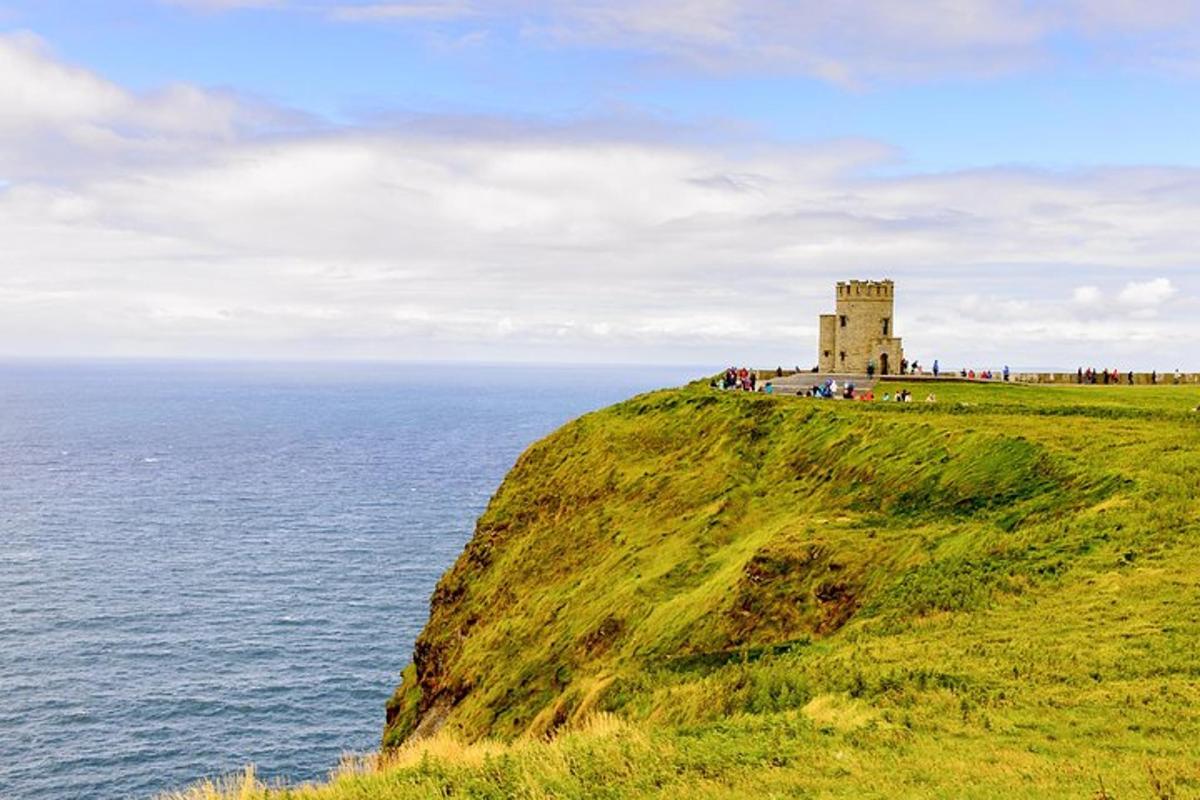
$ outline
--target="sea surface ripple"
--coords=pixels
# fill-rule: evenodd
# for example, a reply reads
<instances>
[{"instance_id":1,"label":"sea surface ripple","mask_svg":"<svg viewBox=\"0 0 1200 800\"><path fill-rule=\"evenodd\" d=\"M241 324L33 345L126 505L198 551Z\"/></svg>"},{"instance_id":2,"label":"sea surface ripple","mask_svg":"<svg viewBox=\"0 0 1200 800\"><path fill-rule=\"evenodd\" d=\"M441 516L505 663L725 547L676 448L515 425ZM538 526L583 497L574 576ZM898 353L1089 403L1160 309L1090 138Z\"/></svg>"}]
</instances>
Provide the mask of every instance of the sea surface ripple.
<instances>
[{"instance_id":1,"label":"sea surface ripple","mask_svg":"<svg viewBox=\"0 0 1200 800\"><path fill-rule=\"evenodd\" d=\"M309 780L324 777L344 752L374 750L381 732L383 708L427 615L431 589L471 534L474 521L521 450L568 419L646 389L679 383L697 372L680 369L459 366L0 363L0 798L145 798L254 763L266 779Z\"/></svg>"}]
</instances>

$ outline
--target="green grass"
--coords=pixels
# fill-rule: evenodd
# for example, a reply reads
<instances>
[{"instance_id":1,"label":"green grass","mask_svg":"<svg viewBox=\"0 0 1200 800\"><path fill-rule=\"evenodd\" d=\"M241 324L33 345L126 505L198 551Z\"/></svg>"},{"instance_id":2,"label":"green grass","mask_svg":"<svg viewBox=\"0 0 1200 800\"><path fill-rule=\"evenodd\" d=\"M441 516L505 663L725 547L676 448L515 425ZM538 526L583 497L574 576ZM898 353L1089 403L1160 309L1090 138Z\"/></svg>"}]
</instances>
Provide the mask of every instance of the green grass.
<instances>
[{"instance_id":1,"label":"green grass","mask_svg":"<svg viewBox=\"0 0 1200 800\"><path fill-rule=\"evenodd\" d=\"M479 521L475 537L437 587L428 624L390 707L384 761L346 768L325 785L272 793L302 797L719 797L1200 797L1200 413L1200 389L1180 387L1055 387L943 384L936 404L868 404L717 392L700 385L642 396L571 423L523 454ZM266 790L245 779L210 796L257 796ZM923 384L909 387L919 401L930 389Z\"/></svg>"}]
</instances>

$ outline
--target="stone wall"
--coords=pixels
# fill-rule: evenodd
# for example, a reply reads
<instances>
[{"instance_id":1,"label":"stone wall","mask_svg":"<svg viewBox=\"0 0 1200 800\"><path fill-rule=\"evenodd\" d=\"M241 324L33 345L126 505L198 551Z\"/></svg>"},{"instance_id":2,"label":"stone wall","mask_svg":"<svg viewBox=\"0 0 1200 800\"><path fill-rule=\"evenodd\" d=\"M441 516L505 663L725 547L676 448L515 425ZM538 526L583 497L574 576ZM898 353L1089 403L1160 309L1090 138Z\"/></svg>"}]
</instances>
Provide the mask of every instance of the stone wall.
<instances>
[{"instance_id":1,"label":"stone wall","mask_svg":"<svg viewBox=\"0 0 1200 800\"><path fill-rule=\"evenodd\" d=\"M838 317L834 314L820 315L820 328L818 360L819 370L823 372L832 372L836 370L837 347L836 334L836 329Z\"/></svg>"},{"instance_id":2,"label":"stone wall","mask_svg":"<svg viewBox=\"0 0 1200 800\"><path fill-rule=\"evenodd\" d=\"M1186 384L1191 385L1200 384L1200 373L1181 373L1177 382L1174 372L1153 374L1148 372L1134 372L1134 385L1150 385L1153 377L1158 385ZM1016 382L1043 384L1078 384L1078 372L1047 372L1045 373L1013 373L1011 379ZM1119 384L1128 384L1128 372L1120 372L1119 377ZM1102 378L1096 382L1103 386Z\"/></svg>"}]
</instances>

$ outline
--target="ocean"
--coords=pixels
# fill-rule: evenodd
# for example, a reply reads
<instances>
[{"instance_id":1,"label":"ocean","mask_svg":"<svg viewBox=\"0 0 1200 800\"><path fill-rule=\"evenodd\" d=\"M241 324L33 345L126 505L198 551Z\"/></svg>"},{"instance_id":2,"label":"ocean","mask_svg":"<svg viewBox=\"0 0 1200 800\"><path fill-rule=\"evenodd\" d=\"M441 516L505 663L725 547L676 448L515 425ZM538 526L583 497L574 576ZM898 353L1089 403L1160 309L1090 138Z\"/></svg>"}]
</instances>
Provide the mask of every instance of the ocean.
<instances>
[{"instance_id":1,"label":"ocean","mask_svg":"<svg viewBox=\"0 0 1200 800\"><path fill-rule=\"evenodd\" d=\"M15 363L0 364L0 798L145 798L254 763L265 779L322 779L344 753L376 749L385 705L427 616L428 598L440 574L453 562L494 490L523 448L573 417L652 388L680 384L703 369L333 364Z\"/></svg>"}]
</instances>

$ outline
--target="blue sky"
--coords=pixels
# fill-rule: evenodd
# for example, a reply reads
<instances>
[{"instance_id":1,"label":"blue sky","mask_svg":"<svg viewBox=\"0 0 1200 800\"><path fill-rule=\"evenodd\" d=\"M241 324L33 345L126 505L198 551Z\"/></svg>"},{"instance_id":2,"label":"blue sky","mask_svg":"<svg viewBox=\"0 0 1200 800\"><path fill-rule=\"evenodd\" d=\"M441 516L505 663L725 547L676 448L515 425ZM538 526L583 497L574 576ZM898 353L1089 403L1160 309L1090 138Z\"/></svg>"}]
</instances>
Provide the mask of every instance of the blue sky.
<instances>
[{"instance_id":1,"label":"blue sky","mask_svg":"<svg viewBox=\"0 0 1200 800\"><path fill-rule=\"evenodd\" d=\"M790 141L862 136L892 143L904 165L923 170L955 169L1000 164L1020 164L1067 168L1097 164L1200 164L1200 105L1195 74L1154 71L1135 63L1108 63L1093 44L1074 36L1048 37L1036 54L1050 64L988 77L937 74L917 80L877 78L849 87L801 74L772 75L767 64L739 70L701 71L622 47L568 47L521 33L529 18L519 14L482 24L475 18L369 24L332 21L324 13L261 8L206 9L147 2L42 0L7 4L7 24L39 32L67 60L85 65L131 88L148 90L169 80L228 88L346 124L395 113L508 115L557 121L619 113L691 126L720 123L744 127L745 134Z\"/></svg>"},{"instance_id":2,"label":"blue sky","mask_svg":"<svg viewBox=\"0 0 1200 800\"><path fill-rule=\"evenodd\" d=\"M858 0L837 4L752 0L346 2L269 0L0 0L0 58L9 58L0 98L0 221L15 246L0 266L0 354L680 360L727 361L734 351L797 363L809 358L807 339L836 278L892 276L911 300L909 345L950 359L1072 363L1087 355L1164 366L1185 358L1199 286L1189 219L1198 210L1200 13L1169 0L1031 3L987 0L919 4Z\"/></svg>"}]
</instances>

